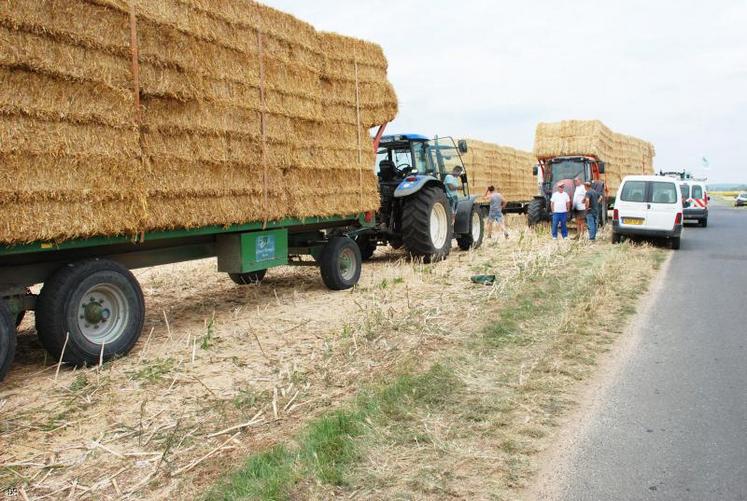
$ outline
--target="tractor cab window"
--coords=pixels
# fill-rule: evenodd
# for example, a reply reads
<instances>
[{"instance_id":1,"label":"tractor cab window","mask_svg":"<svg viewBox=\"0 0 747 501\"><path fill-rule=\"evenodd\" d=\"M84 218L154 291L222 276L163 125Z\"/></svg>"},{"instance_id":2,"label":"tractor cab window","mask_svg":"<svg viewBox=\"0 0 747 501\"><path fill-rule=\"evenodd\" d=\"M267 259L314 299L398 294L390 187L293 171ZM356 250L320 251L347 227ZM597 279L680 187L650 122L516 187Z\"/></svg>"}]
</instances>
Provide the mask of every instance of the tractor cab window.
<instances>
[{"instance_id":1,"label":"tractor cab window","mask_svg":"<svg viewBox=\"0 0 747 501\"><path fill-rule=\"evenodd\" d=\"M412 152L414 161L413 168L414 166L419 174L433 174L433 170L428 162L426 144L425 142L415 142L412 146Z\"/></svg>"},{"instance_id":2,"label":"tractor cab window","mask_svg":"<svg viewBox=\"0 0 747 501\"><path fill-rule=\"evenodd\" d=\"M442 180L448 175L452 173L456 167L460 167L464 168L464 166L457 147L452 138L441 138L430 141L431 164L436 168L438 175Z\"/></svg>"},{"instance_id":3,"label":"tractor cab window","mask_svg":"<svg viewBox=\"0 0 747 501\"><path fill-rule=\"evenodd\" d=\"M382 148L378 151L376 163L376 174L380 173L381 163L383 161L391 160L399 171L405 170L413 165L411 151L406 148L397 148L393 149L387 148Z\"/></svg>"},{"instance_id":4,"label":"tractor cab window","mask_svg":"<svg viewBox=\"0 0 747 501\"><path fill-rule=\"evenodd\" d=\"M586 162L574 160L563 160L552 163L552 182L555 183L559 181L579 178L584 179L588 179L591 177L585 177Z\"/></svg>"}]
</instances>

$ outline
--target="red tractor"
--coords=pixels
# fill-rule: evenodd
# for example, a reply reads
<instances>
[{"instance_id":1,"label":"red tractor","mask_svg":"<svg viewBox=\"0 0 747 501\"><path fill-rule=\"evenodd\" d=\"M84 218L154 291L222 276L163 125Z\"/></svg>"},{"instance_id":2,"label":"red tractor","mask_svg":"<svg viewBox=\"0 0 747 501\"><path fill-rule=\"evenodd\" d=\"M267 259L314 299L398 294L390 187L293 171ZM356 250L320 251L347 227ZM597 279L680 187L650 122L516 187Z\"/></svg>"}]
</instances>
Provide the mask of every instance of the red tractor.
<instances>
[{"instance_id":1,"label":"red tractor","mask_svg":"<svg viewBox=\"0 0 747 501\"><path fill-rule=\"evenodd\" d=\"M592 156L563 156L540 159L539 164L534 167L534 175L538 177L539 193L529 205L527 211L528 222L529 226L533 226L543 221L551 221L550 200L553 194L561 184L565 186L565 192L573 199L575 188L574 180L578 178L583 182L591 182L594 190L602 194L603 199L597 219L601 227L607 223L607 209L609 201L608 186L602 177L605 172L605 163Z\"/></svg>"}]
</instances>

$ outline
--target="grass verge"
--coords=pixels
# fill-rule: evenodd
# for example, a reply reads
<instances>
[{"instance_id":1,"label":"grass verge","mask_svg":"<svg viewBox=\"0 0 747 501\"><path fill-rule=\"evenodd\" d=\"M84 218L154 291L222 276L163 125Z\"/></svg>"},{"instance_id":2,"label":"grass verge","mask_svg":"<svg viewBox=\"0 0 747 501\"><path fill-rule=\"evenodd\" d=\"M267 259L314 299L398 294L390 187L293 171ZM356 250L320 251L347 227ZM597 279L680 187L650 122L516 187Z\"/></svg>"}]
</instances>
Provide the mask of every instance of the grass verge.
<instances>
[{"instance_id":1,"label":"grass verge","mask_svg":"<svg viewBox=\"0 0 747 501\"><path fill-rule=\"evenodd\" d=\"M496 286L503 296L487 295L483 319L475 319L473 330L454 333L447 351L402 369L402 374L373 388L362 389L354 402L311 421L292 443L249 458L245 465L211 490L207 499L319 499L358 495L375 499L418 499L446 497L504 499L513 497L534 472L533 456L546 445L562 415L573 405L573 393L578 383L593 373L598 355L608 350L637 308L637 304L667 253L647 246L572 243L568 241L516 264L522 270L517 279ZM449 305L449 311L458 312L459 305Z\"/></svg>"}]
</instances>

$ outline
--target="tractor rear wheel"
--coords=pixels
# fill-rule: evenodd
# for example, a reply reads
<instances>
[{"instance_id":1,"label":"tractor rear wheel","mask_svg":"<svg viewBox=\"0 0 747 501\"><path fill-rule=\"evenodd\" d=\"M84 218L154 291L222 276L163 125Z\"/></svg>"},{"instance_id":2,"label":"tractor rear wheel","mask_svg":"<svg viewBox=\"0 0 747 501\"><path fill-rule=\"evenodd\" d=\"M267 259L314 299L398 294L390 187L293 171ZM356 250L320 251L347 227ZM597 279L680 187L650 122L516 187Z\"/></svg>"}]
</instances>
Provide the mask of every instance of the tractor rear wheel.
<instances>
[{"instance_id":1,"label":"tractor rear wheel","mask_svg":"<svg viewBox=\"0 0 747 501\"><path fill-rule=\"evenodd\" d=\"M545 218L545 201L541 199L533 199L529 204L527 210L527 220L530 227L534 226L542 222Z\"/></svg>"},{"instance_id":2,"label":"tractor rear wheel","mask_svg":"<svg viewBox=\"0 0 747 501\"><path fill-rule=\"evenodd\" d=\"M430 186L423 189L406 200L402 217L402 231L404 248L414 257L422 257L425 262L432 262L444 259L449 255L451 249L453 234L453 216L447 196L442 190L434 186Z\"/></svg>"},{"instance_id":3,"label":"tractor rear wheel","mask_svg":"<svg viewBox=\"0 0 747 501\"><path fill-rule=\"evenodd\" d=\"M361 253L362 260L366 261L370 260L373 256L377 248L377 242L366 235L367 236L360 236L355 240L358 245Z\"/></svg>"},{"instance_id":4,"label":"tractor rear wheel","mask_svg":"<svg viewBox=\"0 0 747 501\"><path fill-rule=\"evenodd\" d=\"M7 305L4 301L0 301L0 381L2 381L8 372L14 356L16 347L16 332L15 321Z\"/></svg>"},{"instance_id":5,"label":"tractor rear wheel","mask_svg":"<svg viewBox=\"0 0 747 501\"><path fill-rule=\"evenodd\" d=\"M136 279L129 270L118 263L107 259L90 259L67 265L58 271L44 284L36 305L36 326L40 342L54 358L76 365L97 363L103 354L103 361L128 353L140 337L144 323L145 307L142 291Z\"/></svg>"},{"instance_id":6,"label":"tractor rear wheel","mask_svg":"<svg viewBox=\"0 0 747 501\"><path fill-rule=\"evenodd\" d=\"M479 248L483 242L484 234L484 221L482 213L479 209L473 207L470 217L470 233L464 234L457 238L458 245L461 250L466 251Z\"/></svg>"},{"instance_id":7,"label":"tractor rear wheel","mask_svg":"<svg viewBox=\"0 0 747 501\"><path fill-rule=\"evenodd\" d=\"M267 270L263 269L261 270L244 273L229 273L229 277L232 281L238 285L255 285L260 283L264 280Z\"/></svg>"}]
</instances>

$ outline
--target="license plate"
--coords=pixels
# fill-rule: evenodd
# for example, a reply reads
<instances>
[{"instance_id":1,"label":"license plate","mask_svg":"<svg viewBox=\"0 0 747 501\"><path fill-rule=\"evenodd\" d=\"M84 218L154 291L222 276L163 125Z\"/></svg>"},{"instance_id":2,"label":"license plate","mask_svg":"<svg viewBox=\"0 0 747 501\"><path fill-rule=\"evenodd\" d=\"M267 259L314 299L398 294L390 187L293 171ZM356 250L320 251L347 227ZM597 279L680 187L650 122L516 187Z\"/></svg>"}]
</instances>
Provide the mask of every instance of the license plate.
<instances>
[{"instance_id":1,"label":"license plate","mask_svg":"<svg viewBox=\"0 0 747 501\"><path fill-rule=\"evenodd\" d=\"M630 225L643 225L645 219L641 218L623 218L623 224Z\"/></svg>"}]
</instances>

